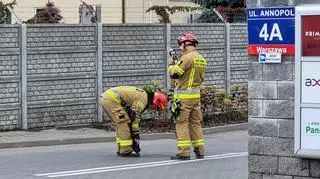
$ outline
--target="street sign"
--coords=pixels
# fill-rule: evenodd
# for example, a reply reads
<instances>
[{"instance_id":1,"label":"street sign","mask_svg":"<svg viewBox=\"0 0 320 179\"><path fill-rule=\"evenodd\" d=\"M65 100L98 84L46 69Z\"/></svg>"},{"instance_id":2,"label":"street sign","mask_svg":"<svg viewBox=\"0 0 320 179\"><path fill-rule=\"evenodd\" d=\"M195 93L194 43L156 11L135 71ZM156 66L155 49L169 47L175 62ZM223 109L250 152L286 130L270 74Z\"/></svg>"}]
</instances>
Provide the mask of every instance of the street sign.
<instances>
[{"instance_id":1,"label":"street sign","mask_svg":"<svg viewBox=\"0 0 320 179\"><path fill-rule=\"evenodd\" d=\"M248 20L248 55L256 55L260 53L279 53L287 55L291 55L295 53L295 47L294 49L295 39L295 35L294 31L295 25L294 19L295 15L295 9L291 7L287 7L283 8L250 8L247 10Z\"/></svg>"},{"instance_id":2,"label":"street sign","mask_svg":"<svg viewBox=\"0 0 320 179\"><path fill-rule=\"evenodd\" d=\"M281 53L260 53L259 56L259 63L281 63Z\"/></svg>"}]
</instances>

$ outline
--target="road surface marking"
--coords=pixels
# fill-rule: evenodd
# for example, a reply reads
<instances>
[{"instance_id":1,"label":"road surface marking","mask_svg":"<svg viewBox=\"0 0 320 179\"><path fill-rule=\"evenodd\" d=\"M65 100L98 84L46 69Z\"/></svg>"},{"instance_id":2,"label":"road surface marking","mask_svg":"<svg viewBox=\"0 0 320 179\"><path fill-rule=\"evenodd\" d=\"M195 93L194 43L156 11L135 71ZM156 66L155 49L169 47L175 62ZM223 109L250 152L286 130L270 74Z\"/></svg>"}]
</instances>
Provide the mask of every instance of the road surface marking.
<instances>
[{"instance_id":1,"label":"road surface marking","mask_svg":"<svg viewBox=\"0 0 320 179\"><path fill-rule=\"evenodd\" d=\"M39 176L52 178L59 177L71 176L89 174L107 172L123 170L128 170L132 169L145 168L170 165L185 163L197 162L209 160L221 159L239 157L247 156L249 154L246 152L242 152L240 153L230 153L215 155L207 156L203 159L195 160L197 159L191 160L187 160L183 161L177 160L168 160L155 162L139 163L136 164L122 165L105 167L93 168L77 170L73 170L60 172L48 173L39 174L35 174L35 176Z\"/></svg>"}]
</instances>

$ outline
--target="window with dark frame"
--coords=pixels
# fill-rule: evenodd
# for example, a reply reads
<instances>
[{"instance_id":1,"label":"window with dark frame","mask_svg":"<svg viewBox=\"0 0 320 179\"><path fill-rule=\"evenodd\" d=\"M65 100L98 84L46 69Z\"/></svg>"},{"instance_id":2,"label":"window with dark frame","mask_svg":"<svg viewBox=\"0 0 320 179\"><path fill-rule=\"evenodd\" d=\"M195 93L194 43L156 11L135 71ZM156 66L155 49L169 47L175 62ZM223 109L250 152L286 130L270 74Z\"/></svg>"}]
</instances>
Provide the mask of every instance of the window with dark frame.
<instances>
[{"instance_id":1,"label":"window with dark frame","mask_svg":"<svg viewBox=\"0 0 320 179\"><path fill-rule=\"evenodd\" d=\"M36 8L35 13L37 14L35 15L42 13L40 12L44 11L44 8Z\"/></svg>"}]
</instances>

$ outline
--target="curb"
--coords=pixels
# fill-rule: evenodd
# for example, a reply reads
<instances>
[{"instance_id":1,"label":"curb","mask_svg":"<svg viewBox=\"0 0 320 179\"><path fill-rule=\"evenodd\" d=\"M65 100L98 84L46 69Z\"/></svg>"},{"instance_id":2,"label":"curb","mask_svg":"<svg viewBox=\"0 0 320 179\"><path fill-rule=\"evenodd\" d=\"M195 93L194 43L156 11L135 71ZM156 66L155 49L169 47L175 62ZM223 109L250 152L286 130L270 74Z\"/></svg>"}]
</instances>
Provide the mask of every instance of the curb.
<instances>
[{"instance_id":1,"label":"curb","mask_svg":"<svg viewBox=\"0 0 320 179\"><path fill-rule=\"evenodd\" d=\"M115 137L92 137L90 138L86 138L64 139L50 140L32 141L16 142L4 143L0 143L0 149L9 148L29 147L42 146L49 146L62 145L77 144L92 143L113 142L115 141ZM243 123L239 124L234 124L225 126L221 126L208 128L203 128L203 132L205 135L210 134L239 130L247 130L248 128L248 124L246 123ZM148 140L167 139L175 139L176 137L174 133L155 133L151 134L141 134L141 140Z\"/></svg>"}]
</instances>

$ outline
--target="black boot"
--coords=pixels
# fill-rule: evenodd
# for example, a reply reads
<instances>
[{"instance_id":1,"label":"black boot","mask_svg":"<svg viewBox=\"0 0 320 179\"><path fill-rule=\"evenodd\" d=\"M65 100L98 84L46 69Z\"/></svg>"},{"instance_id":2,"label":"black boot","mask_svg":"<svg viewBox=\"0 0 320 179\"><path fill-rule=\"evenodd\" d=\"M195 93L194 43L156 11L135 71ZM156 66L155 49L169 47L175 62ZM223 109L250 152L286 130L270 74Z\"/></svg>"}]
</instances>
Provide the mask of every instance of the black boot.
<instances>
[{"instance_id":1,"label":"black boot","mask_svg":"<svg viewBox=\"0 0 320 179\"><path fill-rule=\"evenodd\" d=\"M202 154L200 154L200 152L199 148L194 148L194 152L196 155L196 159L204 159L204 155Z\"/></svg>"},{"instance_id":2,"label":"black boot","mask_svg":"<svg viewBox=\"0 0 320 179\"><path fill-rule=\"evenodd\" d=\"M139 144L134 141L133 142L132 147L134 152L139 153L141 150Z\"/></svg>"},{"instance_id":3,"label":"black boot","mask_svg":"<svg viewBox=\"0 0 320 179\"><path fill-rule=\"evenodd\" d=\"M204 159L204 155L196 155L196 159Z\"/></svg>"},{"instance_id":4,"label":"black boot","mask_svg":"<svg viewBox=\"0 0 320 179\"><path fill-rule=\"evenodd\" d=\"M190 160L191 159L190 156L184 156L177 154L175 156L171 156L171 160Z\"/></svg>"},{"instance_id":5,"label":"black boot","mask_svg":"<svg viewBox=\"0 0 320 179\"><path fill-rule=\"evenodd\" d=\"M132 152L126 153L121 154L120 152L119 156L124 157L130 157L139 158L140 156L140 154L133 151Z\"/></svg>"}]
</instances>

